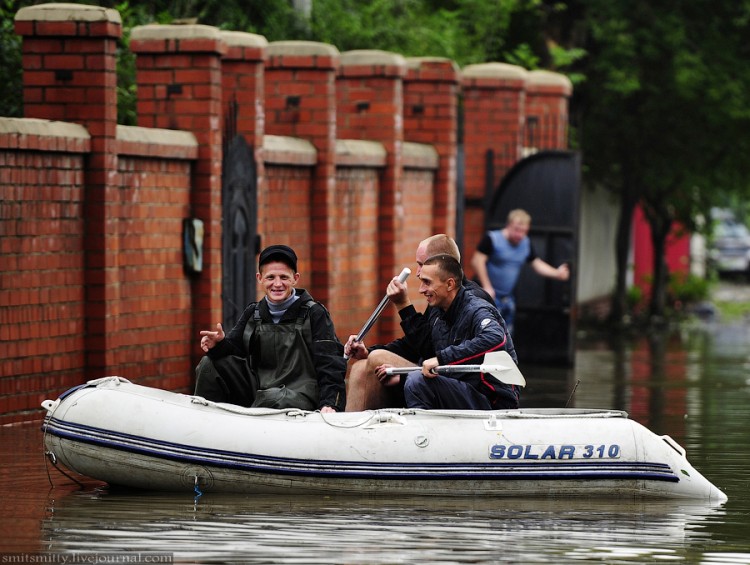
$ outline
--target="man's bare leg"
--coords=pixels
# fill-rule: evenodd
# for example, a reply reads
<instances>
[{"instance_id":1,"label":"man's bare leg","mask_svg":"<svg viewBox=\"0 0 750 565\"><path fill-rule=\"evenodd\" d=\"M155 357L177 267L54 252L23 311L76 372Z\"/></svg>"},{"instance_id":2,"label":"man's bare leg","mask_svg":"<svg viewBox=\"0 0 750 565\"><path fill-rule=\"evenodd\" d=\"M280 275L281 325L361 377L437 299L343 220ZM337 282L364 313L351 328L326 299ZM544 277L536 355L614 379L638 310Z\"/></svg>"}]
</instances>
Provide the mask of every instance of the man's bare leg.
<instances>
[{"instance_id":1,"label":"man's bare leg","mask_svg":"<svg viewBox=\"0 0 750 565\"><path fill-rule=\"evenodd\" d=\"M376 368L384 364L400 367L413 365L412 363L401 357L386 350L379 350L370 351L368 358L357 361L351 365L346 381L347 387L346 392L347 396L346 411L349 412L392 407L402 407L403 403L400 386L384 386L379 380L375 373Z\"/></svg>"}]
</instances>

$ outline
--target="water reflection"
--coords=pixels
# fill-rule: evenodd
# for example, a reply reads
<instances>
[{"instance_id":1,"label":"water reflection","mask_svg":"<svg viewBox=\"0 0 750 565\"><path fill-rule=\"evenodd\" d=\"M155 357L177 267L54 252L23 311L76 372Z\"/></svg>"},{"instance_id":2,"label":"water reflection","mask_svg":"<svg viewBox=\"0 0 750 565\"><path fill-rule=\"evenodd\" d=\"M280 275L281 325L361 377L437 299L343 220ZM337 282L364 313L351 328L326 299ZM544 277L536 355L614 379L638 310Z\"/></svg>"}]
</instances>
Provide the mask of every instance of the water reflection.
<instances>
[{"instance_id":1,"label":"water reflection","mask_svg":"<svg viewBox=\"0 0 750 565\"><path fill-rule=\"evenodd\" d=\"M421 498L393 500L342 498L203 496L196 500L180 495L133 495L129 493L108 493L97 491L73 494L58 501L51 516L43 522L42 536L49 540L49 550L67 552L106 551L169 551L181 558L203 562L284 563L453 563L457 562L490 563L523 556L523 562L545 562L554 554L562 559L598 558L630 555L646 558L664 554L685 555L706 551L712 540L705 530L705 521L720 519L724 509L705 505L668 502L605 502L573 500L436 500Z\"/></svg>"},{"instance_id":2,"label":"water reflection","mask_svg":"<svg viewBox=\"0 0 750 565\"><path fill-rule=\"evenodd\" d=\"M576 500L572 499L509 500L487 499L387 499L218 495L209 493L195 499L192 493L170 495L115 491L88 480L83 490L52 468L48 480L38 424L0 428L0 527L3 551L55 552L164 551L174 554L181 563L431 563L564 562L651 563L658 560L711 563L750 563L750 479L747 450L750 439L750 327L709 325L666 335L646 335L620 342L580 339L575 368L523 367L529 384L522 399L525 407L609 408L623 410L658 434L668 434L687 449L689 461L730 497L725 506L713 507L701 503Z\"/></svg>"}]
</instances>

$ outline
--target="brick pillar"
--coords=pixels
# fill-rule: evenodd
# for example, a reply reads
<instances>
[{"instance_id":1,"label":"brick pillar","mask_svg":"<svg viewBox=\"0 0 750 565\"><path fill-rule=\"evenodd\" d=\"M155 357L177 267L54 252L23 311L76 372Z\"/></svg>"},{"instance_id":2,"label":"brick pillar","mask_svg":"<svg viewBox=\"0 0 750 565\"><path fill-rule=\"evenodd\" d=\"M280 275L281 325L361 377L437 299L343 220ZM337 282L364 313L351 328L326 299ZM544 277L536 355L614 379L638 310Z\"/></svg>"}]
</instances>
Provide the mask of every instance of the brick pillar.
<instances>
[{"instance_id":1,"label":"brick pillar","mask_svg":"<svg viewBox=\"0 0 750 565\"><path fill-rule=\"evenodd\" d=\"M222 281L222 217L221 194L222 131L221 59L226 47L217 28L201 25L150 25L133 28L130 49L136 54L137 112L140 126L191 131L198 141L198 157L194 167L191 201L192 215L204 221L203 272L192 280L193 322L193 334L196 344L195 357L201 353L197 346L199 331L212 327L222 319L221 285Z\"/></svg>"},{"instance_id":2,"label":"brick pillar","mask_svg":"<svg viewBox=\"0 0 750 565\"><path fill-rule=\"evenodd\" d=\"M243 134L248 144L258 150L262 147L265 122L265 112L264 67L268 42L263 36L242 32L222 31L220 34L227 47L222 63L222 95L224 116L228 113L232 105L236 105L237 119L237 133Z\"/></svg>"},{"instance_id":3,"label":"brick pillar","mask_svg":"<svg viewBox=\"0 0 750 565\"><path fill-rule=\"evenodd\" d=\"M572 93L572 84L568 78L561 74L543 70L535 70L528 73L526 88L526 113L524 138L525 148L542 150L547 149L568 149L568 101Z\"/></svg>"},{"instance_id":4,"label":"brick pillar","mask_svg":"<svg viewBox=\"0 0 750 565\"><path fill-rule=\"evenodd\" d=\"M116 330L120 294L118 276L118 241L116 221L119 216L118 211L116 136L117 108L116 75L116 57L117 41L122 32L120 15L116 10L78 4L44 4L20 9L15 18L15 31L23 37L24 107L26 117L72 122L84 125L91 136L91 150L85 165L85 261L87 378L95 378L108 374L108 367L113 364L111 341Z\"/></svg>"},{"instance_id":5,"label":"brick pillar","mask_svg":"<svg viewBox=\"0 0 750 565\"><path fill-rule=\"evenodd\" d=\"M227 47L222 63L222 116L226 117L236 112L236 132L227 131L224 135L242 134L247 144L254 150L257 182L256 187L257 200L253 204L257 210L262 210L265 202L263 147L265 124L265 83L264 76L268 42L263 36L244 32L222 31L221 36ZM255 264L247 265L248 276L254 278Z\"/></svg>"},{"instance_id":6,"label":"brick pillar","mask_svg":"<svg viewBox=\"0 0 750 565\"><path fill-rule=\"evenodd\" d=\"M433 224L429 234L444 233L455 237L456 199L457 120L460 71L452 60L441 58L407 58L408 71L404 81L404 138L408 141L429 144L436 149L439 160L439 167L435 179L433 209Z\"/></svg>"},{"instance_id":7,"label":"brick pillar","mask_svg":"<svg viewBox=\"0 0 750 565\"><path fill-rule=\"evenodd\" d=\"M520 67L502 63L486 63L466 66L461 73L464 97L464 179L466 206L464 221L464 253L467 258L471 257L485 229L485 208L487 173L486 158L488 150L495 152L492 167L492 193L503 177L522 155L522 129L525 117L525 89L528 72ZM473 276L473 271L466 260L467 276Z\"/></svg>"},{"instance_id":8,"label":"brick pillar","mask_svg":"<svg viewBox=\"0 0 750 565\"><path fill-rule=\"evenodd\" d=\"M335 79L339 61L339 52L333 45L303 41L280 41L269 43L265 75L266 85L266 134L301 138L311 142L317 152L317 162L313 171L311 203L311 232L307 241L264 241L264 244L287 243L293 246L300 257L302 265L309 265L309 280L307 271L302 273L304 278L311 281L309 288L315 299L325 304L329 302L332 291L331 287L339 277L333 272L334 266L331 240L333 217L335 213L335 142L336 138Z\"/></svg>"},{"instance_id":9,"label":"brick pillar","mask_svg":"<svg viewBox=\"0 0 750 565\"><path fill-rule=\"evenodd\" d=\"M375 306L382 297L389 280L401 271L405 263L413 267L414 249L403 249L401 244L404 227L404 214L401 182L404 138L403 115L403 82L407 69L406 59L399 54L374 50L356 50L343 53L337 83L338 117L338 136L343 139L363 139L382 143L386 151L386 165L380 180L378 227L379 261L376 276L377 295L370 298ZM377 334L384 341L401 334L397 315L389 307L383 313L378 323ZM369 343L375 341L374 334Z\"/></svg>"}]
</instances>

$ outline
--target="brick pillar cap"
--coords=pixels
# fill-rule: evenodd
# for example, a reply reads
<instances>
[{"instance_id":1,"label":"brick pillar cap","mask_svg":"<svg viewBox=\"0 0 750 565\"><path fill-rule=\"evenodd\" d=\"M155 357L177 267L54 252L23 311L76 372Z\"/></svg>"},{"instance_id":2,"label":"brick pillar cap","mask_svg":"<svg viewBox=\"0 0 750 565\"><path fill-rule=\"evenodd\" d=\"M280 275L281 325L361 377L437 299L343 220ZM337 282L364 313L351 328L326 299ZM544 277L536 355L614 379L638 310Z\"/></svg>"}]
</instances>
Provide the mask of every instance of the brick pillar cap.
<instances>
[{"instance_id":1,"label":"brick pillar cap","mask_svg":"<svg viewBox=\"0 0 750 565\"><path fill-rule=\"evenodd\" d=\"M530 91L552 87L560 90L562 95L570 95L572 92L572 83L568 77L562 74L544 70L535 70L529 72L527 78L527 90Z\"/></svg>"},{"instance_id":2,"label":"brick pillar cap","mask_svg":"<svg viewBox=\"0 0 750 565\"><path fill-rule=\"evenodd\" d=\"M430 80L435 81L458 82L461 77L461 71L456 62L451 59L442 57L407 57L406 62L408 69L407 80Z\"/></svg>"},{"instance_id":3,"label":"brick pillar cap","mask_svg":"<svg viewBox=\"0 0 750 565\"><path fill-rule=\"evenodd\" d=\"M457 71L460 70L459 66L451 59L443 57L407 57L406 62L409 69L417 69L426 65L432 65L447 66Z\"/></svg>"},{"instance_id":4,"label":"brick pillar cap","mask_svg":"<svg viewBox=\"0 0 750 565\"><path fill-rule=\"evenodd\" d=\"M69 3L50 3L20 8L15 17L15 21L36 21L59 22L75 21L80 22L108 22L121 24L121 17L117 10L98 6Z\"/></svg>"},{"instance_id":5,"label":"brick pillar cap","mask_svg":"<svg viewBox=\"0 0 750 565\"><path fill-rule=\"evenodd\" d=\"M466 66L462 72L464 79L478 79L476 78L488 79L511 80L526 81L528 73L528 71L519 66L497 62L475 64Z\"/></svg>"},{"instance_id":6,"label":"brick pillar cap","mask_svg":"<svg viewBox=\"0 0 750 565\"><path fill-rule=\"evenodd\" d=\"M397 66L406 69L407 65L406 60L402 55L391 52L379 50L353 50L342 53L341 58L341 66Z\"/></svg>"},{"instance_id":7,"label":"brick pillar cap","mask_svg":"<svg viewBox=\"0 0 750 565\"><path fill-rule=\"evenodd\" d=\"M245 32L233 31L220 31L221 37L229 47L247 47L264 48L268 46L268 41L264 36Z\"/></svg>"},{"instance_id":8,"label":"brick pillar cap","mask_svg":"<svg viewBox=\"0 0 750 565\"><path fill-rule=\"evenodd\" d=\"M295 40L287 41L275 41L268 44L268 52L269 56L282 56L286 55L305 56L323 56L338 57L339 53L338 49L334 46L329 44L318 42Z\"/></svg>"},{"instance_id":9,"label":"brick pillar cap","mask_svg":"<svg viewBox=\"0 0 750 565\"><path fill-rule=\"evenodd\" d=\"M150 24L143 26L134 27L131 33L131 41L165 40L180 39L211 39L222 40L219 31L216 27L198 24L192 25L171 25Z\"/></svg>"},{"instance_id":10,"label":"brick pillar cap","mask_svg":"<svg viewBox=\"0 0 750 565\"><path fill-rule=\"evenodd\" d=\"M0 134L9 134L34 135L58 137L74 138L86 140L90 139L90 135L84 126L72 123L31 118L12 118L0 117Z\"/></svg>"}]
</instances>

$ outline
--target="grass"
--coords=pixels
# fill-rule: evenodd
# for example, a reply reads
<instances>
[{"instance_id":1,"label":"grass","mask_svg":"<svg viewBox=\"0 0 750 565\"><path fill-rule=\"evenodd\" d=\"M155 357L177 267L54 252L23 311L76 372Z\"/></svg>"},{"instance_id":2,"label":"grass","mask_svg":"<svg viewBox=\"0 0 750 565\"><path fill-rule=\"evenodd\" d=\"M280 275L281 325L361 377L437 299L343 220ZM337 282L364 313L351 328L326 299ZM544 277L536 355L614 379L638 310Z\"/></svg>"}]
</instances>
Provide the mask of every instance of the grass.
<instances>
[{"instance_id":1,"label":"grass","mask_svg":"<svg viewBox=\"0 0 750 565\"><path fill-rule=\"evenodd\" d=\"M722 319L728 321L735 320L739 320L750 314L750 302L724 301L715 301L714 303L719 312Z\"/></svg>"}]
</instances>

